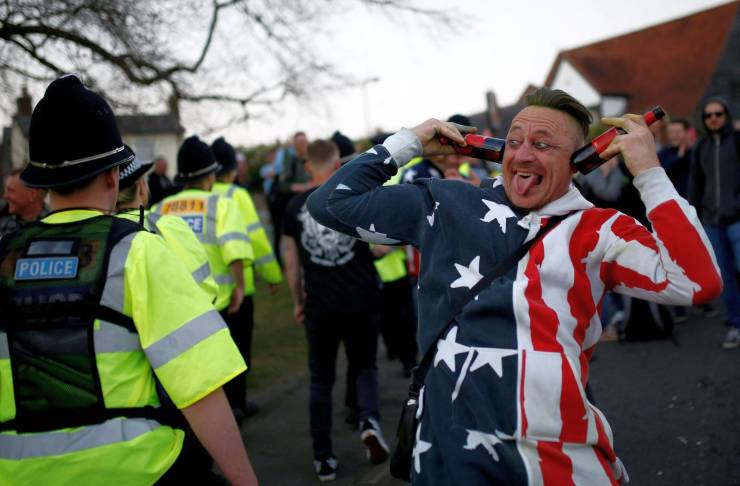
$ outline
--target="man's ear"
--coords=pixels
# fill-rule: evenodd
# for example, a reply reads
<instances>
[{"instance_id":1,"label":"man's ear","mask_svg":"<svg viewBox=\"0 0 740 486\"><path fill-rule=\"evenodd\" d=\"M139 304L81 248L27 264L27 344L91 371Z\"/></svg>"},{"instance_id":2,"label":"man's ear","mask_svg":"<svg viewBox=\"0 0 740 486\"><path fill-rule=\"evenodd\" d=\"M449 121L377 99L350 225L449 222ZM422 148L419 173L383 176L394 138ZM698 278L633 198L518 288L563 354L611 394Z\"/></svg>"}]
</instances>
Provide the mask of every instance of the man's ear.
<instances>
[{"instance_id":1,"label":"man's ear","mask_svg":"<svg viewBox=\"0 0 740 486\"><path fill-rule=\"evenodd\" d=\"M110 189L114 188L118 189L119 177L119 167L115 167L109 170L108 170L103 173L104 177L104 180L106 188Z\"/></svg>"},{"instance_id":2,"label":"man's ear","mask_svg":"<svg viewBox=\"0 0 740 486\"><path fill-rule=\"evenodd\" d=\"M305 163L304 161L304 169L311 179L312 178L314 177L314 171L313 171L310 163L306 161Z\"/></svg>"}]
</instances>

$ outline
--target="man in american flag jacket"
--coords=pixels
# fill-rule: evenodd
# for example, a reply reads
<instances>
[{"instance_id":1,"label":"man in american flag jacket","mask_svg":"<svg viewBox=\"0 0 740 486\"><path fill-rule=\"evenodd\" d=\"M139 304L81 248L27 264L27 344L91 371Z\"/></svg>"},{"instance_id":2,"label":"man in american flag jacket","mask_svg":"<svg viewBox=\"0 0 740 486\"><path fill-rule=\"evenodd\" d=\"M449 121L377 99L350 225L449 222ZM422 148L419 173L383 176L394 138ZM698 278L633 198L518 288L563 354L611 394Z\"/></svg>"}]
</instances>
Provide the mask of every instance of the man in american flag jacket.
<instances>
[{"instance_id":1,"label":"man in american flag jacket","mask_svg":"<svg viewBox=\"0 0 740 486\"><path fill-rule=\"evenodd\" d=\"M403 129L347 164L309 198L308 209L319 223L373 243L390 244L410 243L422 251L419 286L420 346L423 353L435 346L437 351L423 388L413 461L413 484L480 485L484 484L609 485L627 480L626 471L614 451L611 429L605 417L585 396L590 357L603 329L598 313L607 290L657 302L678 305L696 305L718 296L722 285L714 255L694 209L678 195L657 160L653 137L639 115L603 119L625 130L602 155L606 160L621 152L639 190L654 232L615 210L594 208L571 183L570 153L582 145L592 116L582 104L562 91L541 88L529 98L528 105L514 119L507 137L501 178L484 180L479 188L459 181L423 179L411 184L381 186L413 156L451 153L451 147L439 143L440 135L460 145L465 144L457 126L431 119L411 130ZM456 302L501 260L534 235L550 216L570 214L508 272L466 305L442 339L435 342Z\"/></svg>"}]
</instances>

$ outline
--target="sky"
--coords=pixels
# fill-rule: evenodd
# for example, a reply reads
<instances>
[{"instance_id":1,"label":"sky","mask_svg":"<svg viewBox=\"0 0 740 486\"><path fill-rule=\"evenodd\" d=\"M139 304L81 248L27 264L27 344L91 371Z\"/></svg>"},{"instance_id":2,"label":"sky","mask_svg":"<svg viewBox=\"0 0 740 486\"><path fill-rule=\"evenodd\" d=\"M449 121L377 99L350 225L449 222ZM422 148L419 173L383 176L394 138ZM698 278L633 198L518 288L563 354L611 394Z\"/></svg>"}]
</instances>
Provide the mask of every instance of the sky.
<instances>
[{"instance_id":1,"label":"sky","mask_svg":"<svg viewBox=\"0 0 740 486\"><path fill-rule=\"evenodd\" d=\"M296 130L304 130L310 138L329 137L337 128L355 140L379 129L393 131L404 126L413 126L431 117L446 118L455 113L471 114L485 110L485 92L492 89L501 107L515 102L528 84L542 85L559 51L580 46L670 20L728 2L700 0L622 0L618 2L524 0L510 1L418 1L425 7L444 8L454 17L457 32L432 32L423 26L389 21L386 17L359 11L333 19L329 37L320 41L320 50L344 70L359 78L373 80L364 87L352 87L323 96L309 103L287 102L272 119L249 122L244 126L224 131L227 139L245 145L288 139Z\"/></svg>"},{"instance_id":2,"label":"sky","mask_svg":"<svg viewBox=\"0 0 740 486\"><path fill-rule=\"evenodd\" d=\"M216 132L200 135L209 140L221 135L235 145L248 146L288 139L298 130L305 131L310 139L327 138L337 129L352 138L359 139L380 130L391 131L416 125L431 117L445 119L454 113L471 114L485 110L485 92L494 91L500 107L515 103L528 84L542 85L559 51L580 46L671 20L728 2L703 0L624 0L608 2L585 0L554 1L550 0L416 0L417 6L445 10L453 19L454 29L430 28L406 16L372 13L361 7L334 15L323 24L326 34L313 39L318 55L357 79L368 80L367 85L350 87L319 95L308 101L289 99L268 116ZM188 119L209 122L207 112L185 109L181 110L187 137L202 123L189 123ZM0 122L5 126L10 120L0 112ZM36 102L41 93L31 92Z\"/></svg>"}]
</instances>

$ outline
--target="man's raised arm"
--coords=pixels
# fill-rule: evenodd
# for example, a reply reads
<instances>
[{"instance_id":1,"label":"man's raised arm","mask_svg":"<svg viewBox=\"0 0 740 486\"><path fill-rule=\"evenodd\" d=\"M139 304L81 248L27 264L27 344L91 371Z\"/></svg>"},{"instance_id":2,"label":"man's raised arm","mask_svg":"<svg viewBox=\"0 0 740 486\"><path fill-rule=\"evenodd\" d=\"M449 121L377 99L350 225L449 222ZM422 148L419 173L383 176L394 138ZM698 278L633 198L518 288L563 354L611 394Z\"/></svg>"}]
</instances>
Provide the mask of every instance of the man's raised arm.
<instances>
[{"instance_id":1,"label":"man's raised arm","mask_svg":"<svg viewBox=\"0 0 740 486\"><path fill-rule=\"evenodd\" d=\"M434 210L434 202L425 184L405 184L383 187L384 183L412 158L421 155L432 155L453 153L452 147L439 143L439 137L443 136L454 142L464 145L463 137L454 125L431 119L411 130L403 129L390 137L381 145L376 145L344 166L308 198L307 207L312 216L323 225L369 242L388 245L406 243L417 245L425 228L425 217Z\"/></svg>"},{"instance_id":2,"label":"man's raised arm","mask_svg":"<svg viewBox=\"0 0 740 486\"><path fill-rule=\"evenodd\" d=\"M638 190L653 228L652 234L633 219L622 215L611 223L607 241L608 246L601 271L602 277L609 287L628 295L666 304L697 305L711 301L721 293L722 282L714 253L694 208L679 196L657 159L653 137L642 118L637 115L627 115L621 118L604 118L603 122L623 128L628 133L616 137L601 157L607 158L621 153L629 170L634 177L634 185Z\"/></svg>"}]
</instances>

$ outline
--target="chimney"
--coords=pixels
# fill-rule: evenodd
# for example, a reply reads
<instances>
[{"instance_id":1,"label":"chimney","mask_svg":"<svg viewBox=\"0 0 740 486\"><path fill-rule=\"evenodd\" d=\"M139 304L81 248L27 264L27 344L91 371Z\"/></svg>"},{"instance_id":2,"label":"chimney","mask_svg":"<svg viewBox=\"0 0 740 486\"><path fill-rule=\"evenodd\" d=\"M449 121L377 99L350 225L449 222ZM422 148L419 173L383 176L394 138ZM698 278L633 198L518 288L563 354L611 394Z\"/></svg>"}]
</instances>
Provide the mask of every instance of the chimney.
<instances>
[{"instance_id":1,"label":"chimney","mask_svg":"<svg viewBox=\"0 0 740 486\"><path fill-rule=\"evenodd\" d=\"M180 116L179 115L179 98L176 94L172 94L168 99L169 112L173 115L179 120Z\"/></svg>"},{"instance_id":2,"label":"chimney","mask_svg":"<svg viewBox=\"0 0 740 486\"><path fill-rule=\"evenodd\" d=\"M489 124L489 127L493 133L497 133L497 131L501 126L502 122L501 117L497 103L496 97L493 91L491 90L486 92L486 98L487 116Z\"/></svg>"},{"instance_id":3,"label":"chimney","mask_svg":"<svg viewBox=\"0 0 740 486\"><path fill-rule=\"evenodd\" d=\"M26 86L23 86L21 94L16 100L16 116L26 116L30 117L32 114L32 100L29 94Z\"/></svg>"}]
</instances>

